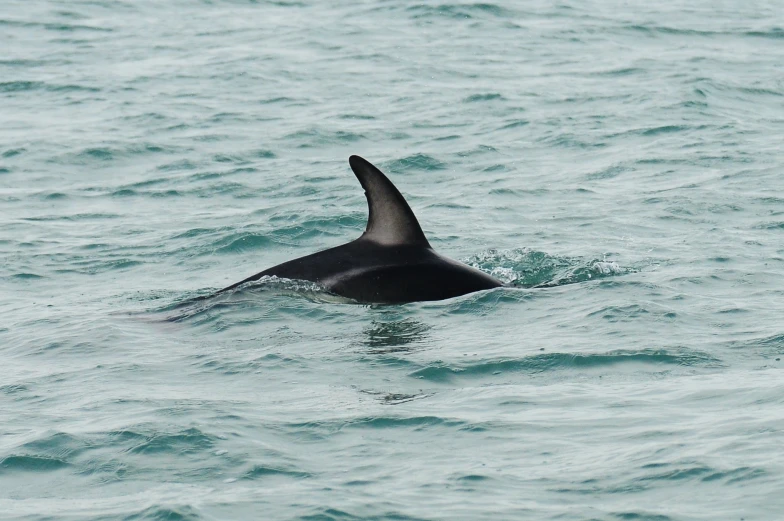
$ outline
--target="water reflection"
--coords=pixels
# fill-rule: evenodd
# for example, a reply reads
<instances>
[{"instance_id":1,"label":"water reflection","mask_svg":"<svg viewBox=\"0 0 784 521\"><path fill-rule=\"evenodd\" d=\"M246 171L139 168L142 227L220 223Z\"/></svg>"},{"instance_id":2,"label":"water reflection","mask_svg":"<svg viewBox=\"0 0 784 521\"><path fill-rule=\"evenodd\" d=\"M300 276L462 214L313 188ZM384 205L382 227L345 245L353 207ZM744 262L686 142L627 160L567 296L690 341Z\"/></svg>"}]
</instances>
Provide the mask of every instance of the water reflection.
<instances>
[{"instance_id":1,"label":"water reflection","mask_svg":"<svg viewBox=\"0 0 784 521\"><path fill-rule=\"evenodd\" d=\"M371 353L377 354L406 352L414 350L428 338L431 326L412 319L404 319L399 321L385 322L374 321L363 331L366 336L364 343L369 349Z\"/></svg>"}]
</instances>

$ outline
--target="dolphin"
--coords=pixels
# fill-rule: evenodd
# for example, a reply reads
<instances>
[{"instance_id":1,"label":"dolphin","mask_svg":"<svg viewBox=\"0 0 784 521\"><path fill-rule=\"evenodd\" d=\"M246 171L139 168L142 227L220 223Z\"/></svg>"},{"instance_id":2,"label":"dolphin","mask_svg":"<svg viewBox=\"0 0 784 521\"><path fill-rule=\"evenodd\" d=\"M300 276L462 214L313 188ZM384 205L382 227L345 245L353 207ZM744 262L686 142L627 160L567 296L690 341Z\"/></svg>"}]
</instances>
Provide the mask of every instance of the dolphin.
<instances>
[{"instance_id":1,"label":"dolphin","mask_svg":"<svg viewBox=\"0 0 784 521\"><path fill-rule=\"evenodd\" d=\"M369 210L369 216L365 232L357 239L345 244L279 264L220 290L216 294L231 290L243 284L268 276L309 281L319 284L335 294L363 303L397 304L410 302L443 300L473 292L500 287L503 283L486 273L441 255L434 251L424 234L413 212L400 192L382 172L369 162L353 154L349 159L349 163L365 192Z\"/></svg>"}]
</instances>

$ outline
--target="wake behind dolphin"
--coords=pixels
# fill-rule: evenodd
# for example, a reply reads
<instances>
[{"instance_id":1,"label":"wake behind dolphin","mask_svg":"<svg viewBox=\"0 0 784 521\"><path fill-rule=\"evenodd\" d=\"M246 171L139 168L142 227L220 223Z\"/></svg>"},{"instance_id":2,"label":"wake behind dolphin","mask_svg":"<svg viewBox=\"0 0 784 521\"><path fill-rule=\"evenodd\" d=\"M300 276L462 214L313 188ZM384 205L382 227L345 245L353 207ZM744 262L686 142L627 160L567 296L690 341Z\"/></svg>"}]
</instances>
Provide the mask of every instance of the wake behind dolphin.
<instances>
[{"instance_id":1,"label":"wake behind dolphin","mask_svg":"<svg viewBox=\"0 0 784 521\"><path fill-rule=\"evenodd\" d=\"M359 238L349 243L286 262L263 271L219 291L221 293L266 276L303 280L314 282L341 296L365 303L399 303L440 300L478 291L504 286L502 282L483 272L436 253L429 244L413 212L399 191L380 170L359 156L354 155L349 158L350 166L364 189L370 211L366 230Z\"/></svg>"}]
</instances>

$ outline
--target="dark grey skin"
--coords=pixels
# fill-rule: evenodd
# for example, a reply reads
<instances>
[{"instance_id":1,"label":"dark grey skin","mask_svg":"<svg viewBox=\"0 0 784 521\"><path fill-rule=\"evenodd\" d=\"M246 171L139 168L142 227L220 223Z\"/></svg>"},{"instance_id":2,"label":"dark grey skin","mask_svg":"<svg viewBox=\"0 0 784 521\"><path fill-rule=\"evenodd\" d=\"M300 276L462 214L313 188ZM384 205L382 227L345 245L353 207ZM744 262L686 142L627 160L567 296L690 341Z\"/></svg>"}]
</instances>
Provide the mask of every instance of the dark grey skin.
<instances>
[{"instance_id":1,"label":"dark grey skin","mask_svg":"<svg viewBox=\"0 0 784 521\"><path fill-rule=\"evenodd\" d=\"M501 282L486 273L436 253L429 244L414 214L401 194L381 171L359 156L350 156L349 163L365 192L369 208L369 217L366 230L361 237L352 242L277 265L221 290L220 293L266 276L310 281L320 284L336 294L364 303L399 303L440 300L503 286Z\"/></svg>"}]
</instances>

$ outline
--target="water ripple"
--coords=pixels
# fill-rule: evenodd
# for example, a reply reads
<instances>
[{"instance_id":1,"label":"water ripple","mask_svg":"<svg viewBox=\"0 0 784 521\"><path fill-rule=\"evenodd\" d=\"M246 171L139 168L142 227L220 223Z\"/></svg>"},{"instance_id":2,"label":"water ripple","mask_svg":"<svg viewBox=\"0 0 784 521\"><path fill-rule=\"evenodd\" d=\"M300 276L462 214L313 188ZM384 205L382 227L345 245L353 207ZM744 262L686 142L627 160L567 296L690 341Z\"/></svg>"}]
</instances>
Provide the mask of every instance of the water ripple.
<instances>
[{"instance_id":1,"label":"water ripple","mask_svg":"<svg viewBox=\"0 0 784 521\"><path fill-rule=\"evenodd\" d=\"M670 365L688 367L717 368L723 365L720 360L708 354L686 350L680 351L645 349L647 350L620 350L599 354L542 353L522 358L493 361L479 361L463 365L431 365L412 372L410 376L437 382L445 382L457 377L473 378L508 373L541 373L554 370L573 369L597 369L602 370L618 364L644 364L654 366L666 366Z\"/></svg>"}]
</instances>

